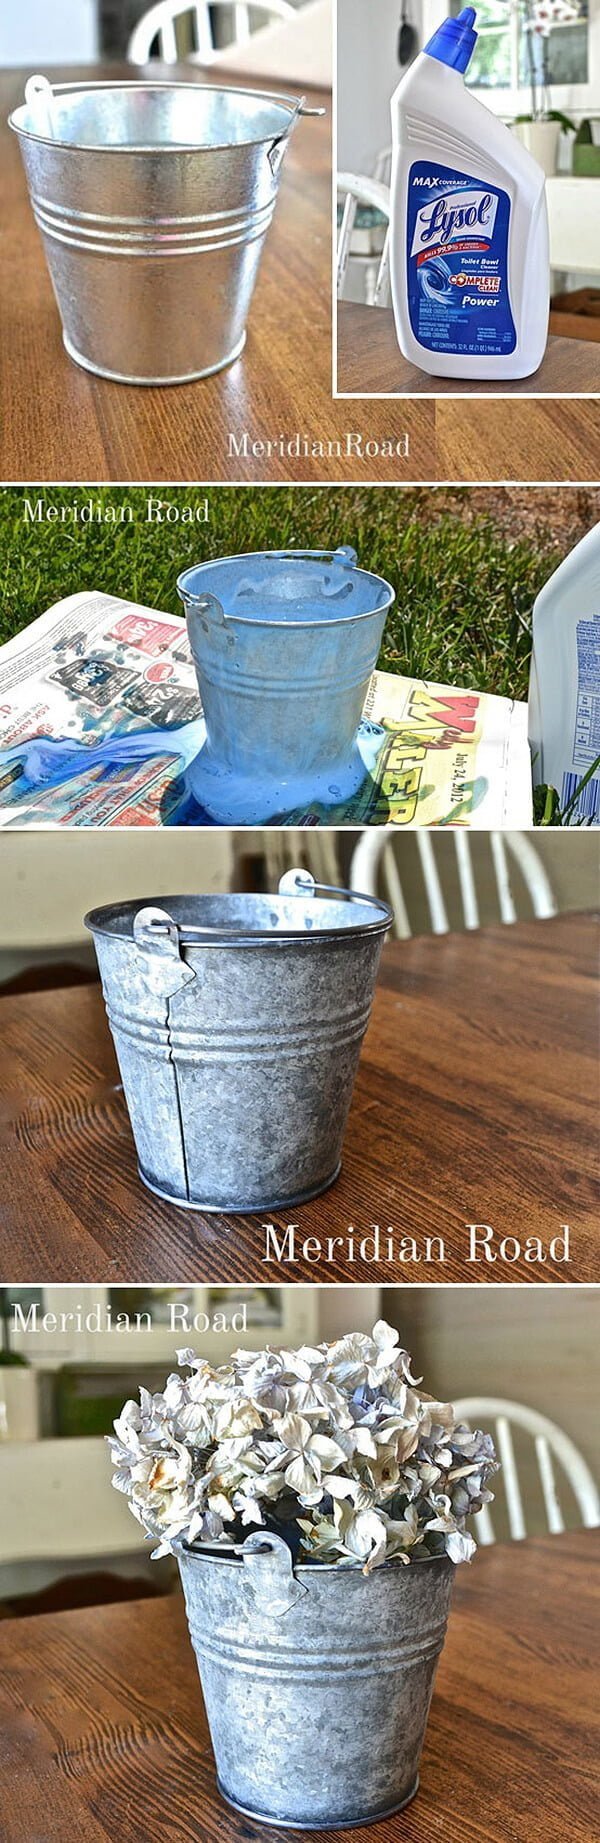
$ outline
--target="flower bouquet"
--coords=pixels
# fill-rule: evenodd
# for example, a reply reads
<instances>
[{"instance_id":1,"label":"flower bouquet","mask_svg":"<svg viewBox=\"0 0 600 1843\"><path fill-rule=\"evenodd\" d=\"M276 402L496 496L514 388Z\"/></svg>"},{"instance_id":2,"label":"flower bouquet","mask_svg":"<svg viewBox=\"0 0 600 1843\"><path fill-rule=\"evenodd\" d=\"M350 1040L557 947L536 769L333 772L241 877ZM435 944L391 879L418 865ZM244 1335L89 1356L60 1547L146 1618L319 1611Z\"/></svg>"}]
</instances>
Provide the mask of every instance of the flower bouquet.
<instances>
[{"instance_id":1,"label":"flower bouquet","mask_svg":"<svg viewBox=\"0 0 600 1843\"><path fill-rule=\"evenodd\" d=\"M457 1422L453 1407L423 1393L394 1329L379 1321L371 1336L355 1333L313 1348L238 1352L216 1369L188 1349L178 1352L180 1371L169 1376L161 1395L141 1390L139 1403L128 1401L115 1425L113 1482L162 1554L177 1555L223 1794L238 1808L267 1822L326 1827L357 1824L400 1808L414 1795L436 1663L443 1644L455 1564L470 1559L476 1547L465 1521L492 1498L487 1483L496 1466L491 1437Z\"/></svg>"}]
</instances>

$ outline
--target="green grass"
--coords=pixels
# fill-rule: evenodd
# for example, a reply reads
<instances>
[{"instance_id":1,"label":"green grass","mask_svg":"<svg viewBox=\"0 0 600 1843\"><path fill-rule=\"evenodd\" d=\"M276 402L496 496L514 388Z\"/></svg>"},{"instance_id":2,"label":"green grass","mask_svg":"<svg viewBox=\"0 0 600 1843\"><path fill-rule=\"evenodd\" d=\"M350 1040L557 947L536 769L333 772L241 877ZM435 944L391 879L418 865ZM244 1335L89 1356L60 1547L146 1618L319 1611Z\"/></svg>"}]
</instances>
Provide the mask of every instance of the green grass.
<instances>
[{"instance_id":1,"label":"green grass","mask_svg":"<svg viewBox=\"0 0 600 1843\"><path fill-rule=\"evenodd\" d=\"M78 590L99 589L165 610L182 612L174 584L181 568L200 559L262 548L354 546L361 564L391 580L397 599L388 622L379 662L381 668L525 699L528 691L531 609L537 592L581 532L566 529L558 540L550 528L549 494L538 491L539 519L519 513L519 503L490 490L489 513L481 513L482 490L477 491L475 511L470 489L325 487L158 488L152 494L178 506L200 503L208 492L210 518L208 524L176 525L146 523L146 488L9 488L0 492L0 641L18 632L51 603ZM121 505L133 508L133 524L27 523L24 517L25 501L40 498L54 506Z\"/></svg>"}]
</instances>

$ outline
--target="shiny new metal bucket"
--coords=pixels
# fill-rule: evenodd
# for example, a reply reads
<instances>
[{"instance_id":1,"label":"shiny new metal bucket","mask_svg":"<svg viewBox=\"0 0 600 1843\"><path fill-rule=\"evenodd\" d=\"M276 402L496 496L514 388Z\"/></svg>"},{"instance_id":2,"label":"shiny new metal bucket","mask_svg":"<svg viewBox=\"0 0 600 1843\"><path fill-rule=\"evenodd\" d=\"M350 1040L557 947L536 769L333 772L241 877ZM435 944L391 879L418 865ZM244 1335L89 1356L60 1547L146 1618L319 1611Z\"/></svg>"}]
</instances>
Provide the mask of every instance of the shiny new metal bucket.
<instances>
[{"instance_id":1,"label":"shiny new metal bucket","mask_svg":"<svg viewBox=\"0 0 600 1843\"><path fill-rule=\"evenodd\" d=\"M291 1553L281 1538L261 1530L250 1535L238 1555L227 1556L182 1548L178 1556L192 1643L196 1654L221 1792L228 1802L252 1818L284 1827L335 1829L370 1823L403 1808L414 1796L438 1657L443 1647L455 1568L446 1556L409 1562L389 1561L365 1576L361 1567L312 1563L292 1567Z\"/></svg>"},{"instance_id":2,"label":"shiny new metal bucket","mask_svg":"<svg viewBox=\"0 0 600 1843\"><path fill-rule=\"evenodd\" d=\"M30 79L26 102L11 115L10 124L19 137L34 214L42 235L68 352L81 366L113 380L135 384L170 384L207 376L234 360L243 348L248 313L265 237L274 211L283 156L298 115L308 112L303 100L266 92L174 82L111 82L50 85L43 79Z\"/></svg>"},{"instance_id":3,"label":"shiny new metal bucket","mask_svg":"<svg viewBox=\"0 0 600 1843\"><path fill-rule=\"evenodd\" d=\"M184 606L206 727L206 741L188 771L188 782L195 800L213 820L225 824L258 824L316 804L331 807L352 798L369 772L359 746L358 727L394 591L384 579L357 567L356 553L348 546L332 551L277 551L230 557L185 570L176 584Z\"/></svg>"},{"instance_id":4,"label":"shiny new metal bucket","mask_svg":"<svg viewBox=\"0 0 600 1843\"><path fill-rule=\"evenodd\" d=\"M106 1004L131 1121L141 1177L151 1190L177 1204L217 1211L253 1211L286 1207L320 1193L334 1181L340 1168L343 1137L362 1040L368 1022L383 938L393 916L387 905L376 899L343 891L325 895L304 872L290 872L281 880L279 895L211 895L165 898L162 908L131 902L95 910L85 918L94 938Z\"/></svg>"}]
</instances>

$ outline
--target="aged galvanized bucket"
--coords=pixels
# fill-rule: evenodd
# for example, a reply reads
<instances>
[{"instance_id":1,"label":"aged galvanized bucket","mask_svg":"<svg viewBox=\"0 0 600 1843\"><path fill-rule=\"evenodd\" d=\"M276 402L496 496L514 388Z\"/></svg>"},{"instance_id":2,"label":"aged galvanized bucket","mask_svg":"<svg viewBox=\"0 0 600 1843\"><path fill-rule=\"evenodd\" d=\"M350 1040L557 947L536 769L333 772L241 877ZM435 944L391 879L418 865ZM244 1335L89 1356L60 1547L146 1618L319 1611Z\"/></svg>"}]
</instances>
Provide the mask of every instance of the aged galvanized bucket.
<instances>
[{"instance_id":1,"label":"aged galvanized bucket","mask_svg":"<svg viewBox=\"0 0 600 1843\"><path fill-rule=\"evenodd\" d=\"M291 1551L278 1535L254 1531L235 1556L181 1548L178 1558L192 1643L196 1654L221 1792L230 1804L253 1818L285 1827L335 1829L370 1823L403 1808L414 1796L438 1657L443 1647L455 1568L446 1556L409 1562L389 1561L365 1576L360 1567L311 1563L292 1567Z\"/></svg>"},{"instance_id":2,"label":"aged galvanized bucket","mask_svg":"<svg viewBox=\"0 0 600 1843\"><path fill-rule=\"evenodd\" d=\"M258 824L317 802L329 807L351 798L368 774L356 736L394 590L383 578L358 568L356 554L349 546L332 551L277 551L230 557L186 570L176 584L184 606L206 726L206 741L187 774L193 796L213 820L226 824Z\"/></svg>"},{"instance_id":3,"label":"aged galvanized bucket","mask_svg":"<svg viewBox=\"0 0 600 1843\"><path fill-rule=\"evenodd\" d=\"M282 879L279 895L212 895L164 897L164 908L131 902L95 910L84 918L94 937L106 1005L128 1105L142 1180L171 1202L216 1211L254 1211L287 1206L318 1194L336 1179L362 1038L369 1018L382 942L393 915L381 901L340 890L327 897L304 872L291 872Z\"/></svg>"},{"instance_id":4,"label":"aged galvanized bucket","mask_svg":"<svg viewBox=\"0 0 600 1843\"><path fill-rule=\"evenodd\" d=\"M36 77L28 82L25 103L10 116L10 125L19 136L34 214L42 235L68 352L79 364L112 380L137 384L170 384L206 376L235 360L243 347L248 313L264 241L274 211L282 159L299 114L309 113L302 99L242 89L173 82L82 82L52 86Z\"/></svg>"}]
</instances>

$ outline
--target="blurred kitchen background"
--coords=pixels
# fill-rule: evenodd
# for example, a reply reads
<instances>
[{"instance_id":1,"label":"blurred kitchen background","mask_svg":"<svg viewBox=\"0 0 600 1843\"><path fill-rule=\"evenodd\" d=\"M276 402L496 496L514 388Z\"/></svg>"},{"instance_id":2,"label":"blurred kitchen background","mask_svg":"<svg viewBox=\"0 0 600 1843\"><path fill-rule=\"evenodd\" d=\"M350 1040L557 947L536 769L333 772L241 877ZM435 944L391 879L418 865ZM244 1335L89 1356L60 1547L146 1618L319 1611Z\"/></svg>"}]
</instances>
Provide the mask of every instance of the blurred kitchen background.
<instances>
[{"instance_id":1,"label":"blurred kitchen background","mask_svg":"<svg viewBox=\"0 0 600 1843\"><path fill-rule=\"evenodd\" d=\"M468 1420L498 1435L498 1414L507 1425L513 1469L507 1461L498 1482L489 1540L514 1540L515 1482L523 1537L600 1521L595 1479L599 1469L597 1290L583 1287L308 1287L296 1286L249 1288L2 1287L0 1299L0 1618L177 1591L178 1575L171 1558L151 1563L150 1548L122 1496L110 1487L111 1466L104 1438L126 1399L136 1395L140 1384L157 1391L176 1364L176 1349L191 1346L213 1363L223 1362L239 1345L256 1349L332 1340L350 1330L369 1331L380 1315L397 1328L425 1390L440 1399L469 1403ZM22 1328L34 1305L41 1314L82 1314L82 1329L14 1329L17 1305ZM205 1315L211 1327L226 1320L228 1328L196 1332L170 1329L171 1304ZM118 1312L151 1314L152 1330L96 1330L111 1309L113 1325ZM552 1483L549 1492L542 1485L549 1455Z\"/></svg>"},{"instance_id":2,"label":"blurred kitchen background","mask_svg":"<svg viewBox=\"0 0 600 1843\"><path fill-rule=\"evenodd\" d=\"M485 105L511 124L545 171L550 227L552 278L552 333L600 340L600 0L476 0L478 42L465 81ZM349 194L348 178L361 182L348 259L338 290L347 298L380 306L390 305L388 280L377 286L387 226L391 156L390 99L403 73L446 15L459 13L463 0L337 0L337 126L338 226Z\"/></svg>"},{"instance_id":3,"label":"blurred kitchen background","mask_svg":"<svg viewBox=\"0 0 600 1843\"><path fill-rule=\"evenodd\" d=\"M467 919L464 901L464 869L454 831L418 829L402 833L382 827L367 832L295 829L133 830L7 831L0 835L0 1022L2 992L27 991L98 977L94 949L82 921L87 910L108 902L197 892L275 891L282 872L296 865L310 870L317 880L384 894L395 909L397 937L464 929ZM514 920L597 907L600 895L598 831L538 828L534 833L460 833L460 852L468 852L479 926L500 924L508 911Z\"/></svg>"},{"instance_id":4,"label":"blurred kitchen background","mask_svg":"<svg viewBox=\"0 0 600 1843\"><path fill-rule=\"evenodd\" d=\"M331 82L332 0L251 0L247 7L228 0L162 0L160 7L145 0L52 0L21 0L19 5L6 5L0 17L0 65L48 70L53 66L130 62L131 74L155 55L164 63L194 61L224 70L329 86Z\"/></svg>"}]
</instances>

